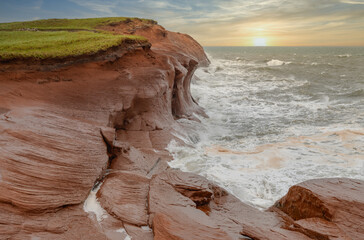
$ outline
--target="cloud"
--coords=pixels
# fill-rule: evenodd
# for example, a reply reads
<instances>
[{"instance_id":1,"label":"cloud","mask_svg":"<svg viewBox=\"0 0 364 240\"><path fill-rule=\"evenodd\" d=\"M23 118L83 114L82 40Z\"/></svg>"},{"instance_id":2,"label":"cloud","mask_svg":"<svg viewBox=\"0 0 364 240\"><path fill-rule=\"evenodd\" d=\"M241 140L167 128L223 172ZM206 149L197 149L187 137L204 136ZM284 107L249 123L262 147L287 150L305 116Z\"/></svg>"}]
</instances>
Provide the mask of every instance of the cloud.
<instances>
[{"instance_id":1,"label":"cloud","mask_svg":"<svg viewBox=\"0 0 364 240\"><path fill-rule=\"evenodd\" d=\"M204 45L241 45L241 39L246 39L253 35L264 35L276 38L277 42L284 37L289 40L295 36L308 36L330 34L335 30L346 34L347 28L354 32L364 31L364 0L304 0L300 1L282 0L212 0L208 1L186 0L139 0L135 1L119 0L69 0L101 16L133 16L149 18L153 18L168 29L175 31L189 33Z\"/></svg>"},{"instance_id":2,"label":"cloud","mask_svg":"<svg viewBox=\"0 0 364 240\"><path fill-rule=\"evenodd\" d=\"M364 1L353 1L347 0L343 0L340 2L344 3L357 5L358 4L364 4Z\"/></svg>"},{"instance_id":3,"label":"cloud","mask_svg":"<svg viewBox=\"0 0 364 240\"><path fill-rule=\"evenodd\" d=\"M19 9L27 13L27 18L40 17L85 17L120 16L150 18L154 19L169 30L189 33L204 45L241 45L241 39L246 39L253 35L263 35L282 40L283 36L287 39L294 39L294 36L307 36L308 40L315 35L322 36L329 33L332 38L332 31L337 31L336 37L341 34L356 39L364 44L363 36L364 22L364 0L303 0L299 1L285 0L199 0L76 0L49 0L45 1L39 0L30 0L26 2L18 0L4 2L5 7L0 9L0 18L4 20L4 16L14 19L13 15L3 9L11 9L11 5L15 14ZM55 7L50 10L51 2ZM65 10L58 10L60 5Z\"/></svg>"},{"instance_id":4,"label":"cloud","mask_svg":"<svg viewBox=\"0 0 364 240\"><path fill-rule=\"evenodd\" d=\"M175 10L181 11L179 10L187 11L191 11L192 9L191 7L187 5L183 5L177 4L167 1L154 1L150 0L146 2L143 3L145 3L144 7L146 7L158 9L171 9L177 11Z\"/></svg>"},{"instance_id":5,"label":"cloud","mask_svg":"<svg viewBox=\"0 0 364 240\"><path fill-rule=\"evenodd\" d=\"M112 16L112 15L116 16L117 14L117 12L115 10L116 4L117 6L117 1L106 1L88 0L68 0L71 2L76 4L80 6L101 14L104 14Z\"/></svg>"}]
</instances>

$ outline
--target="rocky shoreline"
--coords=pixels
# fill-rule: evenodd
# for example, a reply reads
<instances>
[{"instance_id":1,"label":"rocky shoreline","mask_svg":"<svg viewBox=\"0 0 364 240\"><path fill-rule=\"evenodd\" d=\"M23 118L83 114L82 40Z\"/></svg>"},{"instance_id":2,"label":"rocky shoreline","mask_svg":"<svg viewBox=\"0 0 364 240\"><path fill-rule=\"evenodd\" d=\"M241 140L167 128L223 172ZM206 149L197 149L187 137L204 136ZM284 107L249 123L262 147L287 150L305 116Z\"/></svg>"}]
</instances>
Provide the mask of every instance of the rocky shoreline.
<instances>
[{"instance_id":1,"label":"rocky shoreline","mask_svg":"<svg viewBox=\"0 0 364 240\"><path fill-rule=\"evenodd\" d=\"M152 47L134 47L120 51L113 57L108 56L50 68L29 66L19 63L0 65L0 239L131 239L135 240L164 239L364 239L364 181L348 179L325 179L308 181L292 187L286 196L269 209L263 212L245 204L215 184L200 176L170 168L167 162L173 158L165 148L172 139L179 141L176 134L183 134L183 128L176 120L180 118L193 118L194 114L205 115L192 97L189 88L195 70L200 66L206 66L209 62L201 46L188 35L168 31L156 24L144 25L136 21L102 28L104 30L122 34L134 34L147 37Z\"/></svg>"}]
</instances>

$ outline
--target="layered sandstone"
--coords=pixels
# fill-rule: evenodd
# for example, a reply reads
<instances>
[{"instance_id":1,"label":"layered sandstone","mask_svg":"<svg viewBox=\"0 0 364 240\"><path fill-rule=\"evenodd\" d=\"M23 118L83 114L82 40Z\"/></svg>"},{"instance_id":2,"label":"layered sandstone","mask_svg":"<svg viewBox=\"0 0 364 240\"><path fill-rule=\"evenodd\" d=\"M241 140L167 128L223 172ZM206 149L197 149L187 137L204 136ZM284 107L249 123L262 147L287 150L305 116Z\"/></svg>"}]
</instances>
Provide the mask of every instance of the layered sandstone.
<instances>
[{"instance_id":1,"label":"layered sandstone","mask_svg":"<svg viewBox=\"0 0 364 240\"><path fill-rule=\"evenodd\" d=\"M243 203L220 187L202 177L170 168L166 162L172 159L166 148L171 139L179 140L174 136L183 134L183 129L175 120L181 118L194 119L194 114L204 115L202 109L196 104L189 91L190 82L197 67L207 65L209 61L200 45L187 35L167 31L159 25L134 21L102 28L116 33L135 34L147 37L152 45L133 45L121 50L116 54L99 56L93 59L81 59L67 64L9 63L0 67L0 239L128 239L128 235L134 240L167 239L363 239L364 194L364 182L345 179L311 181L292 187L289 193L272 208L263 212Z\"/></svg>"}]
</instances>

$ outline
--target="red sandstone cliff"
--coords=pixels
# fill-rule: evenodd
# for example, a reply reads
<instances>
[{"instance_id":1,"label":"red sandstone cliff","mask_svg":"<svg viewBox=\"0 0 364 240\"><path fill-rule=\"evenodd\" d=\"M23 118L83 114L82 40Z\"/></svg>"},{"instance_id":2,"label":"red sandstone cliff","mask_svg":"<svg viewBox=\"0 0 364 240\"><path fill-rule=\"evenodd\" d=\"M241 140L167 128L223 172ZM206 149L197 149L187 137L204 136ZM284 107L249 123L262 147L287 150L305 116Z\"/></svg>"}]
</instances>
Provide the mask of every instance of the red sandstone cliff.
<instances>
[{"instance_id":1,"label":"red sandstone cliff","mask_svg":"<svg viewBox=\"0 0 364 240\"><path fill-rule=\"evenodd\" d=\"M147 46L134 46L114 54L65 64L9 63L0 65L0 239L124 239L128 234L133 240L164 239L345 239L364 239L364 182L346 179L310 181L291 188L290 192L268 211L263 212L244 204L221 188L199 176L170 169L167 163L171 158L165 148L173 136L173 132L183 131L175 120L179 118L193 118L193 114L205 114L191 97L189 89L191 79L196 68L209 63L201 46L189 36L167 31L159 25L142 25L138 22L130 22L115 26L104 27L104 30L146 36L152 45L151 49ZM95 196L100 205L97 209ZM96 190L89 194L94 185Z\"/></svg>"}]
</instances>

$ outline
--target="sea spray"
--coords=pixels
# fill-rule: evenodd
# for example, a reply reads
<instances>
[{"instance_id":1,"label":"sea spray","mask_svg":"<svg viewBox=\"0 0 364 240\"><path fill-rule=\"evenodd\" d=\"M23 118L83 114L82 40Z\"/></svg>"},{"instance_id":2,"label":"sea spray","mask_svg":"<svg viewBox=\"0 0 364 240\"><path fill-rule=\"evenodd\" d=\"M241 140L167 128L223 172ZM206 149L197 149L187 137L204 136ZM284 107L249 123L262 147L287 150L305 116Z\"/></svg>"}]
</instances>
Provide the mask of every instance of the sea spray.
<instances>
[{"instance_id":1,"label":"sea spray","mask_svg":"<svg viewBox=\"0 0 364 240\"><path fill-rule=\"evenodd\" d=\"M195 71L198 78L191 87L192 95L206 111L210 118L201 118L201 123L191 121L182 123L189 124L189 136L183 139L188 143L186 147L173 142L168 147L175 159L170 166L202 175L216 182L247 203L262 208L267 208L286 193L290 186L306 180L315 178L344 177L364 179L364 75L364 64L364 48L207 48L211 62L211 66ZM266 59L273 59L270 67L268 63ZM351 57L336 57L349 54Z\"/></svg>"}]
</instances>

